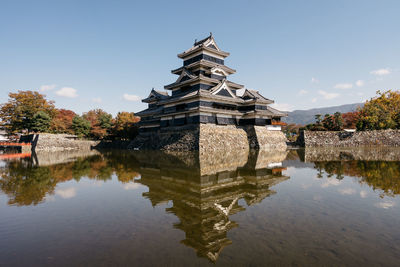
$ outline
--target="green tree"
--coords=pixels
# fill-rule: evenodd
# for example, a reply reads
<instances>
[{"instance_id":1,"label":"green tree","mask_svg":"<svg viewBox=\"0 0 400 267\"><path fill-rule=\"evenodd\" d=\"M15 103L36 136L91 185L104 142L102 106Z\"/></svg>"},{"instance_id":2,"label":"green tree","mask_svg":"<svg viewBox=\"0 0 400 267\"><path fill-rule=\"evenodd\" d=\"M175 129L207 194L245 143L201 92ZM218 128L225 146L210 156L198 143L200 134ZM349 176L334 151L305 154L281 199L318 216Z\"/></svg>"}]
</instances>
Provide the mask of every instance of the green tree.
<instances>
[{"instance_id":1,"label":"green tree","mask_svg":"<svg viewBox=\"0 0 400 267\"><path fill-rule=\"evenodd\" d=\"M333 130L334 126L334 121L331 115L329 114L325 114L324 118L322 122L324 128L329 131L332 130Z\"/></svg>"},{"instance_id":2,"label":"green tree","mask_svg":"<svg viewBox=\"0 0 400 267\"><path fill-rule=\"evenodd\" d=\"M54 101L48 101L43 94L35 91L19 91L16 93L9 93L9 100L5 103L0 106L0 119L3 123L9 133L19 132L23 130L28 130L28 132L32 130L33 122L33 118L36 113L40 111L46 112L52 119L55 113Z\"/></svg>"},{"instance_id":3,"label":"green tree","mask_svg":"<svg viewBox=\"0 0 400 267\"><path fill-rule=\"evenodd\" d=\"M334 116L334 130L337 131L341 131L343 128L343 121L342 114L339 112L335 112L333 118Z\"/></svg>"},{"instance_id":4,"label":"green tree","mask_svg":"<svg viewBox=\"0 0 400 267\"><path fill-rule=\"evenodd\" d=\"M320 124L321 123L322 115L320 114L316 114L315 116L316 124Z\"/></svg>"},{"instance_id":5,"label":"green tree","mask_svg":"<svg viewBox=\"0 0 400 267\"><path fill-rule=\"evenodd\" d=\"M89 135L90 131L90 126L91 128L90 122L82 117L77 115L77 116L74 117L72 121L72 127L74 131L75 134L79 137L85 137Z\"/></svg>"},{"instance_id":6,"label":"green tree","mask_svg":"<svg viewBox=\"0 0 400 267\"><path fill-rule=\"evenodd\" d=\"M48 132L49 128L50 128L51 120L52 120L50 116L44 111L39 111L33 116L32 121L32 130L36 132Z\"/></svg>"},{"instance_id":7,"label":"green tree","mask_svg":"<svg viewBox=\"0 0 400 267\"><path fill-rule=\"evenodd\" d=\"M98 118L100 127L107 130L108 132L112 127L113 126L112 119L112 115L104 112L105 113L101 113Z\"/></svg>"}]
</instances>

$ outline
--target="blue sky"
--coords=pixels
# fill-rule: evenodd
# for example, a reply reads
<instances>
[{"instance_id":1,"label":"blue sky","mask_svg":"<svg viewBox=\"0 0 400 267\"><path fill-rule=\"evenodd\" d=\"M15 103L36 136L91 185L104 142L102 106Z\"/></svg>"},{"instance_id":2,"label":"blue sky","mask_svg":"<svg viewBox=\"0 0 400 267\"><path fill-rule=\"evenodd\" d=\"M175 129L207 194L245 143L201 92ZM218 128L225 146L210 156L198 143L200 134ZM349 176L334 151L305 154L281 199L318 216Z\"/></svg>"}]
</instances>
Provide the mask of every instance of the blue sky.
<instances>
[{"instance_id":1,"label":"blue sky","mask_svg":"<svg viewBox=\"0 0 400 267\"><path fill-rule=\"evenodd\" d=\"M163 91L163 86L172 82L178 77L169 72L183 64L176 55L192 46L194 39L200 39L212 32L220 48L231 53L224 63L238 71L230 79L249 88L258 90L267 97L275 100L277 107L286 110L301 109L360 102L375 95L376 90L400 89L400 1L245 1L32 1L0 1L0 102L7 102L7 92L21 90L41 90L50 99L55 100L57 107L71 109L79 113L95 108L101 108L115 115L119 111L138 111L146 107L138 100L147 96L152 87Z\"/></svg>"}]
</instances>

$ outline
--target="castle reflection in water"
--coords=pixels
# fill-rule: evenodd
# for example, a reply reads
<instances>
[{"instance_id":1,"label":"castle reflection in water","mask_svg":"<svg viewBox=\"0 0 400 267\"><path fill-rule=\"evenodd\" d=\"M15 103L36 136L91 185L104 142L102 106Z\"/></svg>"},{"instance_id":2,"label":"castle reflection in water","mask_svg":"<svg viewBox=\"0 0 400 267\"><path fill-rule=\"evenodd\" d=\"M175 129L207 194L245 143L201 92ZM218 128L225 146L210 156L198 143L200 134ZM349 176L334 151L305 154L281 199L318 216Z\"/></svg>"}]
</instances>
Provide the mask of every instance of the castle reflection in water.
<instances>
[{"instance_id":1,"label":"castle reflection in water","mask_svg":"<svg viewBox=\"0 0 400 267\"><path fill-rule=\"evenodd\" d=\"M81 154L76 152L66 153L48 153L34 154L31 158L8 162L6 167L1 170L0 188L9 198L8 204L20 206L40 204L46 200L46 196L53 194L58 183L74 179L78 181L84 177L99 180L109 180L115 174L120 182L125 183L131 182L140 183L148 187L148 192L143 193L143 197L149 199L153 206L171 201L173 205L165 210L178 217L180 222L172 226L183 231L186 236L182 243L194 249L199 257L205 257L212 261L216 261L223 248L232 243L227 237L228 231L238 225L228 217L246 209L237 202L242 199L249 205L261 202L265 198L275 193L270 187L289 178L282 175L282 163L288 152L284 151L272 153L264 151L257 151L249 152L244 150L237 153L226 154L220 153L201 155L194 153L174 153L135 151L129 152L122 152L110 151L101 153L97 151L85 152Z\"/></svg>"},{"instance_id":2,"label":"castle reflection in water","mask_svg":"<svg viewBox=\"0 0 400 267\"><path fill-rule=\"evenodd\" d=\"M275 193L271 187L288 179L282 172L288 167L316 169L321 177L325 174L340 180L345 176L358 177L358 182L379 190L384 194L392 196L400 194L400 150L388 149L310 149L293 151L240 151L230 154L218 153L203 155L196 153L176 152L172 153L136 151L93 151L81 153L47 153L35 154L30 158L24 158L17 160L3 161L0 167L0 190L7 196L8 205L19 206L37 205L45 201L49 195L53 195L57 184L72 180L79 181L83 178L106 181L115 178L122 183L139 183L149 187L143 195L153 206L169 203L166 212L175 215L180 221L171 226L184 232L185 236L181 243L194 249L199 257L204 257L215 263L223 248L231 244L231 240L227 237L230 230L239 225L229 218L245 209L245 207L258 203Z\"/></svg>"},{"instance_id":3,"label":"castle reflection in water","mask_svg":"<svg viewBox=\"0 0 400 267\"><path fill-rule=\"evenodd\" d=\"M179 217L179 223L174 224L174 228L179 229L185 232L185 239L181 241L185 245L193 248L199 257L206 257L212 261L216 261L223 248L232 243L227 237L227 232L238 225L228 217L246 209L237 202L242 198L248 206L261 202L265 198L275 193L270 187L289 178L282 175L281 162L285 159L287 152L271 153L264 151L259 151L249 154L245 152L232 155L217 154L212 157L208 155L197 155L193 153L163 154L158 154L159 158L152 158L146 153L136 155L140 165L141 178L136 181L148 187L149 191L142 195L150 200L153 206L171 201L173 206L165 210Z\"/></svg>"}]
</instances>

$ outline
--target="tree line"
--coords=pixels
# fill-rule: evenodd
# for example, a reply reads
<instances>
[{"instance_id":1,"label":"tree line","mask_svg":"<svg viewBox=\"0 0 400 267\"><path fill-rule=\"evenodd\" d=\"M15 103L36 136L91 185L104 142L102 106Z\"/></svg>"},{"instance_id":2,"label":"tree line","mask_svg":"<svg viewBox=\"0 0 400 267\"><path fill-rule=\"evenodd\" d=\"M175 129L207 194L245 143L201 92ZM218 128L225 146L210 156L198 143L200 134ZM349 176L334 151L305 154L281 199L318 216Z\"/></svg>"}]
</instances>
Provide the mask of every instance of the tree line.
<instances>
[{"instance_id":1,"label":"tree line","mask_svg":"<svg viewBox=\"0 0 400 267\"><path fill-rule=\"evenodd\" d=\"M65 109L57 109L53 101L47 100L45 95L35 91L19 91L16 93L9 93L9 101L0 105L0 116L1 124L6 130L11 135L24 132L31 133L57 133L74 134L81 138L104 139L133 139L136 135L138 131L137 122L140 122L140 117L135 116L133 112L119 112L115 118L110 114L100 109L91 110L80 115L71 110Z\"/></svg>"},{"instance_id":2,"label":"tree line","mask_svg":"<svg viewBox=\"0 0 400 267\"><path fill-rule=\"evenodd\" d=\"M135 171L139 169L134 157L126 153L107 153L100 155L95 155L88 157L80 157L75 161L46 166L34 166L31 159L18 161L8 161L5 167L0 169L0 191L9 197L8 204L20 206L31 205L36 205L40 203L45 199L46 195L53 195L56 187L58 183L65 182L72 180L79 181L83 178L105 181L111 180L115 174L119 182L124 183L134 182L134 179L141 175Z\"/></svg>"},{"instance_id":3,"label":"tree line","mask_svg":"<svg viewBox=\"0 0 400 267\"><path fill-rule=\"evenodd\" d=\"M321 131L340 131L344 129L356 129L360 131L394 129L400 129L400 91L390 91L383 92L377 91L377 95L366 102L363 107L358 108L356 111L344 113L337 112L333 114L324 114L326 115L319 114L315 115L316 122L305 126L292 124L287 125L284 130L288 136L295 136L300 130Z\"/></svg>"}]
</instances>

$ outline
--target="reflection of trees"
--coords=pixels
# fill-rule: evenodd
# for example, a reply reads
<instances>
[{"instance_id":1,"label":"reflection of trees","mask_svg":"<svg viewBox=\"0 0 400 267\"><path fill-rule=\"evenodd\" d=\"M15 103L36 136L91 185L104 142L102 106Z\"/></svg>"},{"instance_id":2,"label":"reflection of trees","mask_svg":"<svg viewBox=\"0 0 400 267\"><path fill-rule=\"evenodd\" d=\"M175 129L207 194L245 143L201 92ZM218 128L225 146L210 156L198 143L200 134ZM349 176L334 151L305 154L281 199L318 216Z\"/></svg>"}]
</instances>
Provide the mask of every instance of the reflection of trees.
<instances>
[{"instance_id":1,"label":"reflection of trees","mask_svg":"<svg viewBox=\"0 0 400 267\"><path fill-rule=\"evenodd\" d=\"M82 177L86 177L90 179L105 181L111 179L114 172L120 181L125 182L131 181L140 174L127 167L128 163L133 161L132 155L129 157L119 156L115 153L105 157L101 154L83 158L77 158L75 161L71 162L46 166L35 166L29 161L24 160L7 162L5 167L1 169L0 189L9 197L9 205L36 205L42 201L47 194L53 194L55 188L58 183L73 180L79 181Z\"/></svg>"},{"instance_id":2,"label":"reflection of trees","mask_svg":"<svg viewBox=\"0 0 400 267\"><path fill-rule=\"evenodd\" d=\"M382 190L384 193L391 196L400 194L400 162L392 161L393 162L383 161L356 161L341 161L319 162L314 162L315 168L321 171L325 171L328 176L335 176L339 179L342 179L344 175L360 177L360 183L365 183L374 189Z\"/></svg>"},{"instance_id":3,"label":"reflection of trees","mask_svg":"<svg viewBox=\"0 0 400 267\"><path fill-rule=\"evenodd\" d=\"M1 190L10 198L7 204L14 205L35 205L41 202L48 193L52 194L57 183L49 168L38 168L30 166L21 167L19 162L11 162L1 174L0 185Z\"/></svg>"},{"instance_id":4,"label":"reflection of trees","mask_svg":"<svg viewBox=\"0 0 400 267\"><path fill-rule=\"evenodd\" d=\"M127 183L132 181L141 174L136 171L139 167L137 161L132 152L111 152L103 154L104 155L118 178L119 181L123 183Z\"/></svg>"}]
</instances>

